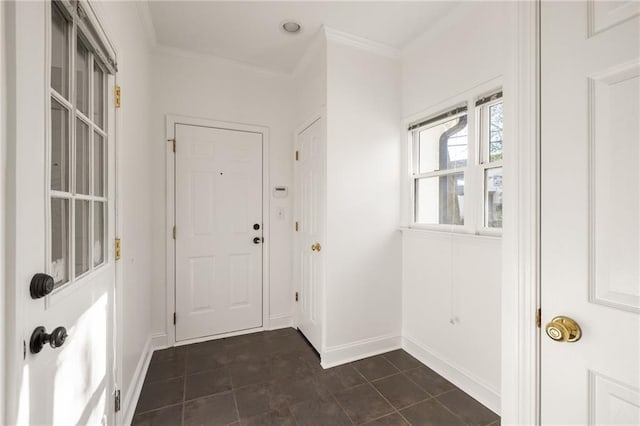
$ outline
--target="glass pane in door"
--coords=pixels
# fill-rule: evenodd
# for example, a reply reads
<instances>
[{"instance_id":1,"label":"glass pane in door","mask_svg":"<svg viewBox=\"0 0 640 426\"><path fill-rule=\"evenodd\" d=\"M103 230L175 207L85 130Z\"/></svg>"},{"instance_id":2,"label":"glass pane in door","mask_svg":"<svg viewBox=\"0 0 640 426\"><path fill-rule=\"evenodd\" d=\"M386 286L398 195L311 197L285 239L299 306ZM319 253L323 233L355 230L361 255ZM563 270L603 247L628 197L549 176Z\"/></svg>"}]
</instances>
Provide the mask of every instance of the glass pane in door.
<instances>
[{"instance_id":1,"label":"glass pane in door","mask_svg":"<svg viewBox=\"0 0 640 426\"><path fill-rule=\"evenodd\" d=\"M94 64L93 91L93 101L94 105L93 114L93 121L99 128L104 129L104 118L105 88L105 77L103 72L100 68L97 63Z\"/></svg>"},{"instance_id":2,"label":"glass pane in door","mask_svg":"<svg viewBox=\"0 0 640 426\"><path fill-rule=\"evenodd\" d=\"M104 183L105 183L104 175L105 171L105 149L104 138L96 132L94 135L94 149L93 153L94 161L93 165L94 177L94 195L101 197L105 195Z\"/></svg>"},{"instance_id":3,"label":"glass pane in door","mask_svg":"<svg viewBox=\"0 0 640 426\"><path fill-rule=\"evenodd\" d=\"M101 202L94 202L94 232L93 255L94 266L98 266L104 262L105 246L105 203Z\"/></svg>"},{"instance_id":4,"label":"glass pane in door","mask_svg":"<svg viewBox=\"0 0 640 426\"><path fill-rule=\"evenodd\" d=\"M90 202L85 200L75 200L75 207L75 278L83 274L89 270L90 266Z\"/></svg>"},{"instance_id":5,"label":"glass pane in door","mask_svg":"<svg viewBox=\"0 0 640 426\"><path fill-rule=\"evenodd\" d=\"M64 106L54 99L51 99L51 190L67 192L70 190L69 185L70 156L69 119L69 112Z\"/></svg>"},{"instance_id":6,"label":"glass pane in door","mask_svg":"<svg viewBox=\"0 0 640 426\"><path fill-rule=\"evenodd\" d=\"M69 199L52 198L51 203L51 267L50 271L56 287L69 281L69 236L70 230Z\"/></svg>"},{"instance_id":7,"label":"glass pane in door","mask_svg":"<svg viewBox=\"0 0 640 426\"><path fill-rule=\"evenodd\" d=\"M69 72L69 29L67 21L53 1L51 10L52 14L51 43L51 68L50 73L51 83L51 87L68 100Z\"/></svg>"},{"instance_id":8,"label":"glass pane in door","mask_svg":"<svg viewBox=\"0 0 640 426\"><path fill-rule=\"evenodd\" d=\"M77 42L76 69L76 105L79 111L88 116L89 102L89 52L82 41L80 37L78 37Z\"/></svg>"},{"instance_id":9,"label":"glass pane in door","mask_svg":"<svg viewBox=\"0 0 640 426\"><path fill-rule=\"evenodd\" d=\"M76 193L89 195L89 191L90 177L89 173L90 169L90 157L89 134L89 127L82 120L78 119L76 121L76 156L75 160L76 164L75 168L76 172L75 180L76 184Z\"/></svg>"}]
</instances>

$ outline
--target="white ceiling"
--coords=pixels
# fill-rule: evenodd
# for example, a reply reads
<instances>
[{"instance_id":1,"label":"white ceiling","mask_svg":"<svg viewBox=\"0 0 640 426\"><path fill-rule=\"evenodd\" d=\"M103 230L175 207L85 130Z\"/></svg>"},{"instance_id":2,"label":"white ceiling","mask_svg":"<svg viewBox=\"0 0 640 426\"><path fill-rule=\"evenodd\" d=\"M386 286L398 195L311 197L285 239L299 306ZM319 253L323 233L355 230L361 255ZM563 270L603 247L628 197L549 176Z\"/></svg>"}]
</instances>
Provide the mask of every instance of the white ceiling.
<instances>
[{"instance_id":1,"label":"white ceiling","mask_svg":"<svg viewBox=\"0 0 640 426\"><path fill-rule=\"evenodd\" d=\"M149 8L158 44L165 46L223 57L273 71L287 73L292 72L313 38L323 25L399 49L421 34L456 6L457 2L448 1L410 2L311 2L297 1L293 2L197 1L159 1L149 0ZM280 27L285 20L293 20L303 25L303 32L294 35L283 32Z\"/></svg>"}]
</instances>

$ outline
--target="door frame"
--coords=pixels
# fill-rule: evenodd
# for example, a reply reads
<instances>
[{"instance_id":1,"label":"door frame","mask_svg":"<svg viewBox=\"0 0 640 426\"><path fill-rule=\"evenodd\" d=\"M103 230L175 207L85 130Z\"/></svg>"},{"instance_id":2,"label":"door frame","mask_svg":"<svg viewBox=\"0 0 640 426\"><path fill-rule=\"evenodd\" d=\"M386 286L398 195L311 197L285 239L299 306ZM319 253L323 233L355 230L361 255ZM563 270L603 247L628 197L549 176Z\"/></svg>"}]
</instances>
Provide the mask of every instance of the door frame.
<instances>
[{"instance_id":1,"label":"door frame","mask_svg":"<svg viewBox=\"0 0 640 426\"><path fill-rule=\"evenodd\" d=\"M269 323L270 264L270 211L269 134L269 128L264 126L177 115L167 113L165 121L165 173L166 177L165 194L166 201L165 222L166 281L165 294L166 331L167 345L170 347L261 331L270 329ZM175 223L175 158L173 150L173 141L175 137L175 128L177 124L207 127L226 130L251 132L262 134L262 217L264 242L262 246L262 326L250 329L185 340L177 343L175 334L176 328L173 322L173 315L175 311L175 296L176 288L175 265L175 241L173 237L173 227Z\"/></svg>"},{"instance_id":2,"label":"door frame","mask_svg":"<svg viewBox=\"0 0 640 426\"><path fill-rule=\"evenodd\" d=\"M505 112L513 117L504 125L511 127L508 131L513 143L504 147L511 152L505 156L505 194L515 194L505 202L505 226L503 231L502 305L501 360L501 414L503 424L522 424L531 425L540 423L540 330L536 323L536 313L540 305L540 183L541 166L540 159L540 0L512 4L513 23L510 27L512 32L511 67L505 86L510 89L512 104Z\"/></svg>"}]
</instances>

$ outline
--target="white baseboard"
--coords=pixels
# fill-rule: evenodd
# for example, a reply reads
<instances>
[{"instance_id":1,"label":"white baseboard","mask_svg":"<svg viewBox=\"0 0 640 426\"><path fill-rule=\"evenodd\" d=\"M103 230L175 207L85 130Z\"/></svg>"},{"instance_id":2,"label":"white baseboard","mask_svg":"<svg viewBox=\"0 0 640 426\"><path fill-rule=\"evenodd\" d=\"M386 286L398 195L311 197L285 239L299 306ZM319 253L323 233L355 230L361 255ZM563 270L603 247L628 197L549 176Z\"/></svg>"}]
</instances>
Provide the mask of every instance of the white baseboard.
<instances>
[{"instance_id":1,"label":"white baseboard","mask_svg":"<svg viewBox=\"0 0 640 426\"><path fill-rule=\"evenodd\" d=\"M124 425L131 425L135 411L152 356L155 350L167 347L167 335L164 333L157 333L149 336L146 342L135 370L132 379L127 387L128 391L124 396L123 413L122 419Z\"/></svg>"},{"instance_id":2,"label":"white baseboard","mask_svg":"<svg viewBox=\"0 0 640 426\"><path fill-rule=\"evenodd\" d=\"M402 348L423 363L454 384L475 399L497 414L500 415L500 392L489 385L481 379L463 368L447 360L435 351L420 343L415 339L405 335L402 339Z\"/></svg>"},{"instance_id":3,"label":"white baseboard","mask_svg":"<svg viewBox=\"0 0 640 426\"><path fill-rule=\"evenodd\" d=\"M268 329L271 330L275 330L277 329L293 327L293 316L289 313L285 314L279 314L271 316L270 315Z\"/></svg>"},{"instance_id":4,"label":"white baseboard","mask_svg":"<svg viewBox=\"0 0 640 426\"><path fill-rule=\"evenodd\" d=\"M397 349L401 348L401 337L395 334L365 339L347 344L326 348L321 355L321 364L324 369L329 368L344 364Z\"/></svg>"},{"instance_id":5,"label":"white baseboard","mask_svg":"<svg viewBox=\"0 0 640 426\"><path fill-rule=\"evenodd\" d=\"M169 347L168 341L168 337L166 333L156 333L151 335L151 346L152 352L156 350L163 349Z\"/></svg>"}]
</instances>

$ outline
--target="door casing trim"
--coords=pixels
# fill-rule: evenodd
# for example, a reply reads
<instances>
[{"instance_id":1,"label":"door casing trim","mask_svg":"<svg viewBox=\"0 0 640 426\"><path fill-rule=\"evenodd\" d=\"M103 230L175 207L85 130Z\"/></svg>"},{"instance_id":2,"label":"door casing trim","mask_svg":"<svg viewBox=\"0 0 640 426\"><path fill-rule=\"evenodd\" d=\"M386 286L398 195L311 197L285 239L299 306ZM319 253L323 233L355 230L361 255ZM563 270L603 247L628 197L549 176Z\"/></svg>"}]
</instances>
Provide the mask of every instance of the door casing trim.
<instances>
[{"instance_id":1,"label":"door casing trim","mask_svg":"<svg viewBox=\"0 0 640 426\"><path fill-rule=\"evenodd\" d=\"M165 295L166 299L165 308L165 327L168 347L248 333L270 329L269 301L270 289L270 255L270 225L269 221L270 213L270 185L269 158L270 149L269 128L265 126L221 121L210 119L168 114L165 120L165 174L166 178L165 193L166 202L165 221L165 235L166 271ZM244 330L177 342L173 320L173 314L175 310L175 292L176 288L175 271L175 241L172 233L175 222L175 157L173 151L173 144L168 141L175 139L175 128L177 124L250 132L262 134L262 217L264 242L262 246L263 252L262 285L262 327L258 327ZM178 140L177 149L180 149Z\"/></svg>"},{"instance_id":2,"label":"door casing trim","mask_svg":"<svg viewBox=\"0 0 640 426\"><path fill-rule=\"evenodd\" d=\"M505 147L505 195L514 194L505 202L503 240L501 340L501 415L503 424L516 424L529 425L540 424L540 331L536 325L536 311L539 307L540 281L540 130L539 114L540 110L540 0L512 3L512 30L511 68L505 83L512 105L504 112L512 117L505 125L510 127L508 133L512 142Z\"/></svg>"}]
</instances>

